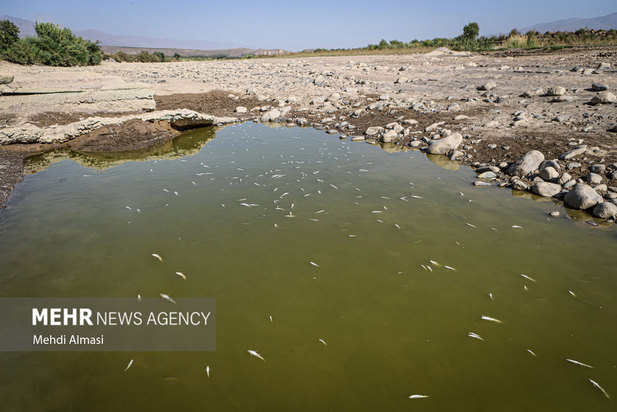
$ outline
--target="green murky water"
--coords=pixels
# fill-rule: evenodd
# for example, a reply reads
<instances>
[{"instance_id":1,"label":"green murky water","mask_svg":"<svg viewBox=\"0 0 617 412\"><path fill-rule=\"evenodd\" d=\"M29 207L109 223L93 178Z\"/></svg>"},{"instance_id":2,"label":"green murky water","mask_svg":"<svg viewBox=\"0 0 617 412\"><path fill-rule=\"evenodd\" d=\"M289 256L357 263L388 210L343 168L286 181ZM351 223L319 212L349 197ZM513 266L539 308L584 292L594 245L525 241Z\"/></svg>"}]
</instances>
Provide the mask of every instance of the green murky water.
<instances>
[{"instance_id":1,"label":"green murky water","mask_svg":"<svg viewBox=\"0 0 617 412\"><path fill-rule=\"evenodd\" d=\"M57 162L20 183L0 218L0 296L113 297L157 296L163 292L175 297L215 297L217 301L217 352L193 353L0 353L0 396L3 410L351 410L508 411L531 410L612 410L615 405L588 381L592 379L617 398L617 230L593 228L564 218L548 220L545 213L559 206L515 197L500 189L477 189L470 186L474 173L469 169L454 171L440 167L418 152L389 153L369 145L342 141L311 129L275 129L245 123L223 129L192 132L159 149L124 156L139 161L120 163L117 158L72 156L76 159ZM265 357L265 363L247 354L249 348ZM594 367L589 369L566 361L568 357ZM158 252L165 259L161 264L150 256ZM502 324L481 319L484 315L502 320ZM423 399L408 399L415 394L430 396ZM175 275L176 270L186 274L186 281ZM122 373L130 358L134 366ZM38 159L38 168L50 159ZM484 340L467 336L472 331Z\"/></svg>"}]
</instances>

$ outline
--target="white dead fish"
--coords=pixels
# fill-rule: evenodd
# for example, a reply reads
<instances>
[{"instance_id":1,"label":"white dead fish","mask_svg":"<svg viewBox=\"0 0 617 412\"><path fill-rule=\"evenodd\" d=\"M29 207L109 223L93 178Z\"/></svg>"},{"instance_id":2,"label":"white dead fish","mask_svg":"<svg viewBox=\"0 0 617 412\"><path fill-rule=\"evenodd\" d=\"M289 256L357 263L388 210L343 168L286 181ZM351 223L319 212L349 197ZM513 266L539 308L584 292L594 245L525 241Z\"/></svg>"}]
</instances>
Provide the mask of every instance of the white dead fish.
<instances>
[{"instance_id":1,"label":"white dead fish","mask_svg":"<svg viewBox=\"0 0 617 412\"><path fill-rule=\"evenodd\" d=\"M494 299L492 293L487 294L489 295L490 299L494 301Z\"/></svg>"},{"instance_id":2,"label":"white dead fish","mask_svg":"<svg viewBox=\"0 0 617 412\"><path fill-rule=\"evenodd\" d=\"M528 352L535 357L537 357L537 356L532 350L528 349L527 350Z\"/></svg>"},{"instance_id":3,"label":"white dead fish","mask_svg":"<svg viewBox=\"0 0 617 412\"><path fill-rule=\"evenodd\" d=\"M452 267L446 265L443 267L449 270L456 271L456 269Z\"/></svg>"},{"instance_id":4,"label":"white dead fish","mask_svg":"<svg viewBox=\"0 0 617 412\"><path fill-rule=\"evenodd\" d=\"M589 368L593 368L594 367L587 364L571 359L566 359L566 361L567 361L574 364L585 367Z\"/></svg>"},{"instance_id":5,"label":"white dead fish","mask_svg":"<svg viewBox=\"0 0 617 412\"><path fill-rule=\"evenodd\" d=\"M429 260L430 263L436 266L441 266L439 263L433 260Z\"/></svg>"},{"instance_id":6,"label":"white dead fish","mask_svg":"<svg viewBox=\"0 0 617 412\"><path fill-rule=\"evenodd\" d=\"M513 225L512 228L518 229L522 229L522 227L518 225Z\"/></svg>"},{"instance_id":7,"label":"white dead fish","mask_svg":"<svg viewBox=\"0 0 617 412\"><path fill-rule=\"evenodd\" d=\"M330 184L331 188L332 186L333 188L338 190L338 187L332 184Z\"/></svg>"},{"instance_id":8,"label":"white dead fish","mask_svg":"<svg viewBox=\"0 0 617 412\"><path fill-rule=\"evenodd\" d=\"M316 212L315 213L315 214L319 214L325 212L325 210L320 210Z\"/></svg>"},{"instance_id":9,"label":"white dead fish","mask_svg":"<svg viewBox=\"0 0 617 412\"><path fill-rule=\"evenodd\" d=\"M474 225L469 223L466 223L466 225L473 228L478 228Z\"/></svg>"},{"instance_id":10,"label":"white dead fish","mask_svg":"<svg viewBox=\"0 0 617 412\"><path fill-rule=\"evenodd\" d=\"M399 225L395 223L394 226L395 227L400 230L401 229Z\"/></svg>"},{"instance_id":11,"label":"white dead fish","mask_svg":"<svg viewBox=\"0 0 617 412\"><path fill-rule=\"evenodd\" d=\"M423 199L423 197L415 195L413 195L409 196L415 199Z\"/></svg>"},{"instance_id":12,"label":"white dead fish","mask_svg":"<svg viewBox=\"0 0 617 412\"><path fill-rule=\"evenodd\" d=\"M210 377L210 367L208 366L205 367L208 378Z\"/></svg>"},{"instance_id":13,"label":"white dead fish","mask_svg":"<svg viewBox=\"0 0 617 412\"><path fill-rule=\"evenodd\" d=\"M415 394L410 396L409 395L409 399L418 399L427 398L430 396L418 394Z\"/></svg>"},{"instance_id":14,"label":"white dead fish","mask_svg":"<svg viewBox=\"0 0 617 412\"><path fill-rule=\"evenodd\" d=\"M262 360L265 362L265 359L257 352L253 350L248 350L248 352L249 354Z\"/></svg>"},{"instance_id":15,"label":"white dead fish","mask_svg":"<svg viewBox=\"0 0 617 412\"><path fill-rule=\"evenodd\" d=\"M317 267L319 267L319 265L314 262L310 261L309 263L314 266Z\"/></svg>"},{"instance_id":16,"label":"white dead fish","mask_svg":"<svg viewBox=\"0 0 617 412\"><path fill-rule=\"evenodd\" d=\"M270 322L273 322L273 319L271 315L269 317Z\"/></svg>"},{"instance_id":17,"label":"white dead fish","mask_svg":"<svg viewBox=\"0 0 617 412\"><path fill-rule=\"evenodd\" d=\"M181 272L176 272L174 273L183 279L186 280L186 276Z\"/></svg>"},{"instance_id":18,"label":"white dead fish","mask_svg":"<svg viewBox=\"0 0 617 412\"><path fill-rule=\"evenodd\" d=\"M126 209L131 210L133 209L129 206L125 206Z\"/></svg>"},{"instance_id":19,"label":"white dead fish","mask_svg":"<svg viewBox=\"0 0 617 412\"><path fill-rule=\"evenodd\" d=\"M137 295L137 300L140 301L142 300L140 299L142 299L140 294Z\"/></svg>"},{"instance_id":20,"label":"white dead fish","mask_svg":"<svg viewBox=\"0 0 617 412\"><path fill-rule=\"evenodd\" d=\"M163 261L162 257L160 255L156 254L152 254L153 257L157 259L161 262Z\"/></svg>"},{"instance_id":21,"label":"white dead fish","mask_svg":"<svg viewBox=\"0 0 617 412\"><path fill-rule=\"evenodd\" d=\"M501 320L488 316L485 315L481 316L481 319L497 323L502 323L502 321Z\"/></svg>"},{"instance_id":22,"label":"white dead fish","mask_svg":"<svg viewBox=\"0 0 617 412\"><path fill-rule=\"evenodd\" d=\"M379 214L383 212L380 210L373 210L375 211L371 211L371 213L375 214Z\"/></svg>"},{"instance_id":23,"label":"white dead fish","mask_svg":"<svg viewBox=\"0 0 617 412\"><path fill-rule=\"evenodd\" d=\"M162 293L161 292L160 297L174 304L178 304L177 303L174 299L167 295Z\"/></svg>"},{"instance_id":24,"label":"white dead fish","mask_svg":"<svg viewBox=\"0 0 617 412\"><path fill-rule=\"evenodd\" d=\"M469 332L467 336L469 336L469 337L483 341L485 340L479 335L473 332Z\"/></svg>"},{"instance_id":25,"label":"white dead fish","mask_svg":"<svg viewBox=\"0 0 617 412\"><path fill-rule=\"evenodd\" d=\"M323 345L327 346L327 343L322 339L318 339L320 343L321 342Z\"/></svg>"},{"instance_id":26,"label":"white dead fish","mask_svg":"<svg viewBox=\"0 0 617 412\"><path fill-rule=\"evenodd\" d=\"M431 273L433 270L431 266L427 266L427 268Z\"/></svg>"},{"instance_id":27,"label":"white dead fish","mask_svg":"<svg viewBox=\"0 0 617 412\"><path fill-rule=\"evenodd\" d=\"M608 394L598 383L591 379L588 380L592 383L592 385L601 391L607 399L610 399L610 397Z\"/></svg>"},{"instance_id":28,"label":"white dead fish","mask_svg":"<svg viewBox=\"0 0 617 412\"><path fill-rule=\"evenodd\" d=\"M131 367L133 363L133 359L131 359L126 367L123 372L125 372Z\"/></svg>"},{"instance_id":29,"label":"white dead fish","mask_svg":"<svg viewBox=\"0 0 617 412\"><path fill-rule=\"evenodd\" d=\"M358 235L353 234L349 234L348 237L353 238L354 238Z\"/></svg>"},{"instance_id":30,"label":"white dead fish","mask_svg":"<svg viewBox=\"0 0 617 412\"><path fill-rule=\"evenodd\" d=\"M533 282L536 282L536 280L524 274L521 274L520 276Z\"/></svg>"}]
</instances>

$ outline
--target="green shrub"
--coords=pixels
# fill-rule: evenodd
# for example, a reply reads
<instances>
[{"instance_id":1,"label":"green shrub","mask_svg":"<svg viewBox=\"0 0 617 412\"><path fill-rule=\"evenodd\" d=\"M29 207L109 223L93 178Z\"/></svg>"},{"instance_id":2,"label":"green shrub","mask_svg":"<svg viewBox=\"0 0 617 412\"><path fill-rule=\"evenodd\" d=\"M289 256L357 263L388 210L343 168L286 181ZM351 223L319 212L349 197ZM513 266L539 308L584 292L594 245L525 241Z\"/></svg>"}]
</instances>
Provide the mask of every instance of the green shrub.
<instances>
[{"instance_id":1,"label":"green shrub","mask_svg":"<svg viewBox=\"0 0 617 412\"><path fill-rule=\"evenodd\" d=\"M16 42L19 38L19 28L15 24L8 20L2 20L0 23L0 50L6 50Z\"/></svg>"},{"instance_id":2,"label":"green shrub","mask_svg":"<svg viewBox=\"0 0 617 412\"><path fill-rule=\"evenodd\" d=\"M35 29L37 36L14 41L2 54L2 58L15 63L24 64L30 64L37 63L54 66L96 65L102 61L102 52L98 44L74 35L70 30L51 23L40 23L36 22Z\"/></svg>"}]
</instances>

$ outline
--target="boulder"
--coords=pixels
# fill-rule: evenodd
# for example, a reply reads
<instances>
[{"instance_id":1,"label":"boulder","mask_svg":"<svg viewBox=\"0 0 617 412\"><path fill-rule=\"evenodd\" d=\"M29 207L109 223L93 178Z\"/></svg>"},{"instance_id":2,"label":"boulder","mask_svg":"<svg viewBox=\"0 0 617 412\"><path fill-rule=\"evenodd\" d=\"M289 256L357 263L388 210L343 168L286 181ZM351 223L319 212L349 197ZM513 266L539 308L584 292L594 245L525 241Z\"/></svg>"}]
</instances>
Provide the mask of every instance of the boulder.
<instances>
[{"instance_id":1,"label":"boulder","mask_svg":"<svg viewBox=\"0 0 617 412\"><path fill-rule=\"evenodd\" d=\"M537 170L539 166L544 159L544 155L540 152L536 150L532 150L527 153L521 157L518 161L513 164L507 169L506 173L512 176L519 176L523 177Z\"/></svg>"},{"instance_id":2,"label":"boulder","mask_svg":"<svg viewBox=\"0 0 617 412\"><path fill-rule=\"evenodd\" d=\"M462 142L463 138L460 133L453 133L448 136L440 139L432 140L429 143L428 152L432 154L446 154L451 151L456 150Z\"/></svg>"},{"instance_id":3,"label":"boulder","mask_svg":"<svg viewBox=\"0 0 617 412\"><path fill-rule=\"evenodd\" d=\"M597 204L593 210L593 215L597 217L606 219L614 217L617 215L617 205L611 202L602 202Z\"/></svg>"},{"instance_id":4,"label":"boulder","mask_svg":"<svg viewBox=\"0 0 617 412\"><path fill-rule=\"evenodd\" d=\"M560 96L565 94L566 93L566 89L564 87L558 86L554 86L556 87L552 87L547 90L546 95L551 96Z\"/></svg>"},{"instance_id":5,"label":"boulder","mask_svg":"<svg viewBox=\"0 0 617 412\"><path fill-rule=\"evenodd\" d=\"M532 186L531 191L537 195L545 197L552 197L560 193L562 188L559 184L557 184L546 182L538 182Z\"/></svg>"},{"instance_id":6,"label":"boulder","mask_svg":"<svg viewBox=\"0 0 617 412\"><path fill-rule=\"evenodd\" d=\"M590 103L594 105L601 104L608 104L615 103L617 102L617 98L614 94L607 91L604 91L597 94L597 95L592 98Z\"/></svg>"},{"instance_id":7,"label":"boulder","mask_svg":"<svg viewBox=\"0 0 617 412\"><path fill-rule=\"evenodd\" d=\"M567 193L564 198L564 202L566 206L575 209L579 209L583 210L588 209L602 202L602 197L592 188L586 184L581 183L574 185L574 188Z\"/></svg>"},{"instance_id":8,"label":"boulder","mask_svg":"<svg viewBox=\"0 0 617 412\"><path fill-rule=\"evenodd\" d=\"M261 120L263 122L270 122L274 121L280 117L281 116L281 112L277 109L272 109L262 115Z\"/></svg>"}]
</instances>

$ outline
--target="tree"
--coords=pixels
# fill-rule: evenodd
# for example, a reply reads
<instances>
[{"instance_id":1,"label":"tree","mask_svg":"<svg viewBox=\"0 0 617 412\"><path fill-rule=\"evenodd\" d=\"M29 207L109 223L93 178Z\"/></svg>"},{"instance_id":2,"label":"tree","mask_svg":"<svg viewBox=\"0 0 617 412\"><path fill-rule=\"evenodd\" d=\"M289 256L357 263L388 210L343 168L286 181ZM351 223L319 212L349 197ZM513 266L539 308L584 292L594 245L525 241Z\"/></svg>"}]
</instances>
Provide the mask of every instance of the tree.
<instances>
[{"instance_id":1,"label":"tree","mask_svg":"<svg viewBox=\"0 0 617 412\"><path fill-rule=\"evenodd\" d=\"M463 33L462 37L467 40L475 40L479 34L479 27L478 23L474 22L472 22L463 27Z\"/></svg>"},{"instance_id":2,"label":"tree","mask_svg":"<svg viewBox=\"0 0 617 412\"><path fill-rule=\"evenodd\" d=\"M12 22L8 20L2 20L0 23L0 50L6 50L16 42L19 38L19 28Z\"/></svg>"}]
</instances>

